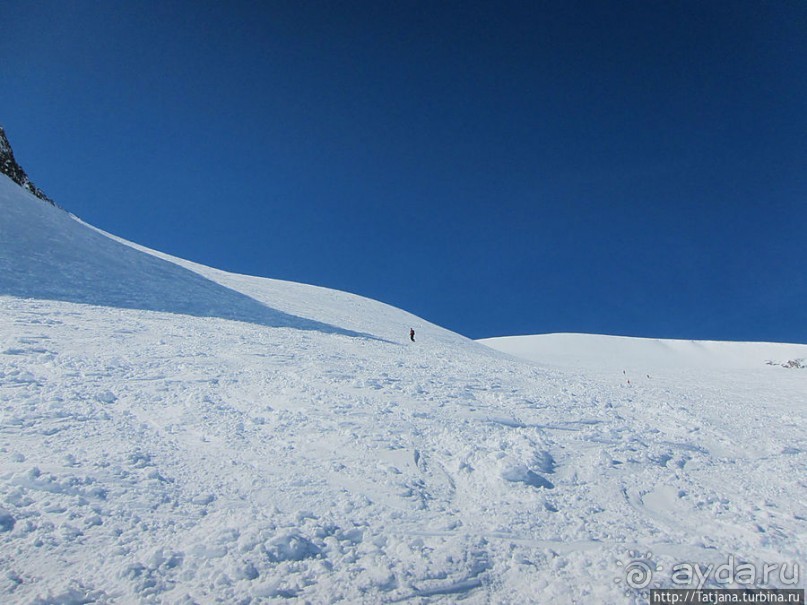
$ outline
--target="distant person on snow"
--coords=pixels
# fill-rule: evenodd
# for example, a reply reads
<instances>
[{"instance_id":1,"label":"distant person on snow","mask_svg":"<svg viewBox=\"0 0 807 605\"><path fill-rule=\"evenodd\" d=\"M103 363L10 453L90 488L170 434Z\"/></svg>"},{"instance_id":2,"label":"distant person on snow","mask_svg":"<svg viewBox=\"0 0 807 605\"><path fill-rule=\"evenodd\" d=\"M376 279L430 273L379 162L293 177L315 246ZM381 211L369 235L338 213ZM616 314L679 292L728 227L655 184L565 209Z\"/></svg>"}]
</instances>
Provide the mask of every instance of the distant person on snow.
<instances>
[{"instance_id":1,"label":"distant person on snow","mask_svg":"<svg viewBox=\"0 0 807 605\"><path fill-rule=\"evenodd\" d=\"M415 332L413 328L411 328L410 331L409 335L412 342L415 342Z\"/></svg>"}]
</instances>

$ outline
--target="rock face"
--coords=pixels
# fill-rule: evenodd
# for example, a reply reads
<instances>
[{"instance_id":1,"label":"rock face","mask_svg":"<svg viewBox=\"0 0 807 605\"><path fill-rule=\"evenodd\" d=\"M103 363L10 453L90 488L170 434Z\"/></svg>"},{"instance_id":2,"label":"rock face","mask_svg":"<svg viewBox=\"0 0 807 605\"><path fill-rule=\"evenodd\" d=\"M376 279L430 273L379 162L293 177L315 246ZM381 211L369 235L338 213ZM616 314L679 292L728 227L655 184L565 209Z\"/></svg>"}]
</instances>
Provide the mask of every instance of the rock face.
<instances>
[{"instance_id":1,"label":"rock face","mask_svg":"<svg viewBox=\"0 0 807 605\"><path fill-rule=\"evenodd\" d=\"M0 173L4 174L11 178L17 184L29 191L37 197L55 206L55 202L48 197L45 193L33 184L23 169L17 162L14 156L13 151L5 133L4 129L0 126Z\"/></svg>"}]
</instances>

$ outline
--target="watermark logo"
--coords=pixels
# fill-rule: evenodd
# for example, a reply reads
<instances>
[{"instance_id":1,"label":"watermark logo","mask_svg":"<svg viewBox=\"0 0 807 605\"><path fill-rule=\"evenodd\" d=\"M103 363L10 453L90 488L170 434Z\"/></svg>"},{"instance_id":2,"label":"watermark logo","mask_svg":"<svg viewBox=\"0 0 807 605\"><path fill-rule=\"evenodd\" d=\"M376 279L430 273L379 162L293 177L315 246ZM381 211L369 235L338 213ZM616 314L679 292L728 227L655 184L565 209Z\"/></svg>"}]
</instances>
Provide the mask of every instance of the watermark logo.
<instances>
[{"instance_id":1,"label":"watermark logo","mask_svg":"<svg viewBox=\"0 0 807 605\"><path fill-rule=\"evenodd\" d=\"M701 589L707 585L752 587L753 586L794 586L798 584L800 571L798 563L770 563L754 564L738 560L732 554L722 564L678 563L671 568L671 581L673 585Z\"/></svg>"},{"instance_id":2,"label":"watermark logo","mask_svg":"<svg viewBox=\"0 0 807 605\"><path fill-rule=\"evenodd\" d=\"M617 566L622 569L622 576L615 578L615 583L625 585L625 593L627 597L633 593L645 594L647 589L653 582L654 574L663 571L663 566L656 564L653 560L653 554L650 552L643 554L637 551L629 551L627 562L617 561Z\"/></svg>"},{"instance_id":3,"label":"watermark logo","mask_svg":"<svg viewBox=\"0 0 807 605\"><path fill-rule=\"evenodd\" d=\"M717 587L759 587L772 586L785 587L798 585L800 577L800 569L798 563L765 563L755 564L740 560L730 554L724 563L712 564L688 562L675 563L667 569L656 563L652 552L643 553L630 550L626 563L619 559L616 563L623 573L615 579L615 583L625 586L626 595L635 594L646 595L647 588L660 588L663 584L669 587L703 589L708 586Z\"/></svg>"}]
</instances>

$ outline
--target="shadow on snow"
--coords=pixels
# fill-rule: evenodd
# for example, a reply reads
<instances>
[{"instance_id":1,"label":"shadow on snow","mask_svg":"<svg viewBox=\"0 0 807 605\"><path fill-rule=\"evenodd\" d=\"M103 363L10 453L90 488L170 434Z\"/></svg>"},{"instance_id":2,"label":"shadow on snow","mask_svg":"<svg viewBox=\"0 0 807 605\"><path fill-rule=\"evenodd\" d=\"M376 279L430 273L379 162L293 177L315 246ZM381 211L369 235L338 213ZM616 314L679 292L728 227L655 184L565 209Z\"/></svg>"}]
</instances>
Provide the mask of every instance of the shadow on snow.
<instances>
[{"instance_id":1,"label":"shadow on snow","mask_svg":"<svg viewBox=\"0 0 807 605\"><path fill-rule=\"evenodd\" d=\"M276 328L288 328L380 340L373 336L280 311L181 266L140 251L109 238L75 220L66 213L36 201L33 205L26 204L30 200L6 200L12 202L0 218L0 294L28 298L47 299L112 307L173 313L201 317L212 317L245 322Z\"/></svg>"}]
</instances>

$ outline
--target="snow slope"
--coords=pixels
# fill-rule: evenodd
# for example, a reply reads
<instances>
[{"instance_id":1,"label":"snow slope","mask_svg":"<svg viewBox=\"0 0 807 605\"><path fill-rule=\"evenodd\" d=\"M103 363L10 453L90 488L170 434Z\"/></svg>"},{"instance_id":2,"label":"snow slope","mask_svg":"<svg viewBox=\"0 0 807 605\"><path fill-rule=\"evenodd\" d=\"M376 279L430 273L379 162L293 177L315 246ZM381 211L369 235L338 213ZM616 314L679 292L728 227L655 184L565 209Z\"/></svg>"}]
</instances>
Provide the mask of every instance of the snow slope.
<instances>
[{"instance_id":1,"label":"snow slope","mask_svg":"<svg viewBox=\"0 0 807 605\"><path fill-rule=\"evenodd\" d=\"M609 364L565 367L519 360L376 301L311 286L229 274L143 249L97 231L0 177L0 599L4 603L380 603L406 601L417 603L624 603L641 598L641 586L630 582L637 565L653 566L653 583L669 586L675 563L719 564L731 557L758 565L803 565L807 551L807 509L805 495L807 371L776 367L675 369L628 378ZM417 330L417 343L408 342L409 326ZM790 585L773 577L767 585Z\"/></svg>"},{"instance_id":2,"label":"snow slope","mask_svg":"<svg viewBox=\"0 0 807 605\"><path fill-rule=\"evenodd\" d=\"M486 345L500 351L529 360L561 367L609 368L628 368L647 371L677 369L681 370L702 368L739 370L744 369L759 369L764 365L780 365L789 361L807 360L807 345L775 343L667 340L597 335L573 334L545 334L529 336L501 337L481 340Z\"/></svg>"}]
</instances>

